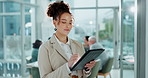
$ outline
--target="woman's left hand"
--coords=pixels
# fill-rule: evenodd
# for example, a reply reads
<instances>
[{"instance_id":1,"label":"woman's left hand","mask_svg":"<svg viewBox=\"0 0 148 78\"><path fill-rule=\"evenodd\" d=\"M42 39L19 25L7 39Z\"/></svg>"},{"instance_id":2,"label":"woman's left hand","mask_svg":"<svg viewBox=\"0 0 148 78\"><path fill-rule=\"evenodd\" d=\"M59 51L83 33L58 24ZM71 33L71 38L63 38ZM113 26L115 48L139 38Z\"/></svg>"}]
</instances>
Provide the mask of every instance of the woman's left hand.
<instances>
[{"instance_id":1,"label":"woman's left hand","mask_svg":"<svg viewBox=\"0 0 148 78\"><path fill-rule=\"evenodd\" d=\"M85 66L87 69L85 70L89 70L95 66L96 61L90 61L90 62L85 65Z\"/></svg>"}]
</instances>

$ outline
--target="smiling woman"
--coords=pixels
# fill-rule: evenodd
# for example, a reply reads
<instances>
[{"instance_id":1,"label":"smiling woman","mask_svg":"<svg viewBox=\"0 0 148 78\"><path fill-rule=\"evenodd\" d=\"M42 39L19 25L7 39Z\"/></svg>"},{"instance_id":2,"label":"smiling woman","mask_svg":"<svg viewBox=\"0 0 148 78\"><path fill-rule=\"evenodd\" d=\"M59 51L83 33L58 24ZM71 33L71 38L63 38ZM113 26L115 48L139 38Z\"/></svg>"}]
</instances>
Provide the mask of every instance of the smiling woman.
<instances>
[{"instance_id":1,"label":"smiling woman","mask_svg":"<svg viewBox=\"0 0 148 78\"><path fill-rule=\"evenodd\" d=\"M78 78L85 78L90 75L90 71L80 70L74 71L70 71L70 69L75 62L85 53L84 48L82 44L76 41L69 38L68 35L71 30L73 26L73 17L69 10L69 6L65 3L62 1L58 1L53 3L48 6L47 14L48 16L53 18L53 23L56 31L50 39L51 40L49 40L43 44L41 46L39 50L39 54L38 61L39 69L41 77L42 78ZM94 65L95 63L95 61L93 61L91 62L86 64L85 67L90 70Z\"/></svg>"},{"instance_id":2,"label":"smiling woman","mask_svg":"<svg viewBox=\"0 0 148 78\"><path fill-rule=\"evenodd\" d=\"M58 29L56 31L56 35L60 34L63 35L67 36L69 33L72 27L73 27L72 22L72 17L69 13L66 13L62 14L60 18L58 19L60 20L55 20L53 21L56 29Z\"/></svg>"}]
</instances>

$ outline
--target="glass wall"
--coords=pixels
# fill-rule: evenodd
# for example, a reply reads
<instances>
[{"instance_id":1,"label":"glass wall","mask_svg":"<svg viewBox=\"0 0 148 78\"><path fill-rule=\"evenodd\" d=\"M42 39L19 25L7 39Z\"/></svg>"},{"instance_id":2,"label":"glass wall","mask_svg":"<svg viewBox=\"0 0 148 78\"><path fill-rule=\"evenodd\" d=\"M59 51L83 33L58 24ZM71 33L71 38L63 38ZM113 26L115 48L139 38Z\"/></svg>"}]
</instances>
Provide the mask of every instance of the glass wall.
<instances>
[{"instance_id":1,"label":"glass wall","mask_svg":"<svg viewBox=\"0 0 148 78\"><path fill-rule=\"evenodd\" d=\"M119 31L120 25L118 20L120 16L119 15L119 10L120 0L92 0L92 3L88 1L80 0L79 1L75 0L74 1L64 0L65 1L69 3L72 8L71 8L72 13L74 16L75 20L74 27L72 31L69 35L72 38L82 43L83 43L83 40L84 36L88 35L89 36L95 36L100 44L102 44L106 51L108 56L114 56L115 58L114 67L118 68L119 70L119 56L120 52L119 49L119 45L120 41L119 40L120 34ZM115 33L119 33L119 34L115 34ZM117 71L119 72L121 71Z\"/></svg>"},{"instance_id":2,"label":"glass wall","mask_svg":"<svg viewBox=\"0 0 148 78\"><path fill-rule=\"evenodd\" d=\"M1 9L2 7L1 13L2 11L4 15L6 13L9 15L4 16L0 16L1 24L0 24L1 26L0 31L1 33L0 40L2 44L0 44L1 48L0 49L0 54L1 52L0 57L1 57L0 60L1 60L0 63L1 69L0 76L5 77L20 77L21 71L20 73L21 69L21 63L20 65L21 56L21 52L20 41L21 43L20 35L21 19L19 12L20 12L20 4L13 2L9 1L11 2L1 2L1 5L0 6L2 6ZM13 14L10 15L10 13L11 13Z\"/></svg>"},{"instance_id":3,"label":"glass wall","mask_svg":"<svg viewBox=\"0 0 148 78\"><path fill-rule=\"evenodd\" d=\"M25 46L24 44L25 52L26 56L31 56L32 50L31 52L32 48L32 43L35 41L32 41L32 36L33 38L32 33L33 32L35 32L31 30L34 28L35 28L34 23L35 18L32 16L35 16L31 14L33 14L33 9L35 9L28 6L25 6Z\"/></svg>"},{"instance_id":4,"label":"glass wall","mask_svg":"<svg viewBox=\"0 0 148 78\"><path fill-rule=\"evenodd\" d=\"M121 5L120 4L120 0L98 0L98 6L101 7L113 7Z\"/></svg>"},{"instance_id":5,"label":"glass wall","mask_svg":"<svg viewBox=\"0 0 148 78\"><path fill-rule=\"evenodd\" d=\"M100 44L102 44L106 51L107 56L114 56L115 58L114 67L119 68L119 60L118 62L119 56L119 47L115 44L119 44L119 40L120 35L119 34L116 38L114 35L118 35L114 33L119 33L119 21L115 21L119 19L119 15L118 15L120 0L110 0L112 1L104 0L92 0L92 3L88 1L80 0L68 1L70 0L63 0L69 3L69 4L72 10L71 11L73 15L75 20L73 29L69 35L69 37L78 41L82 43L84 42L83 40L84 36L95 36ZM118 23L118 28L114 28L117 26Z\"/></svg>"},{"instance_id":6,"label":"glass wall","mask_svg":"<svg viewBox=\"0 0 148 78\"><path fill-rule=\"evenodd\" d=\"M122 56L122 68L123 76L122 78L134 78L134 65L135 61L134 63L135 53L134 55L135 51L134 50L135 44L134 44L135 42L134 35L135 37L134 32L135 34L134 30L135 32L134 28L135 30L134 19L134 14L135 16L134 12L136 12L135 3L135 1L134 0L126 1L128 0L123 0L122 5L122 28L121 26L122 30L121 28L123 34L122 35L122 54L121 52ZM128 74L128 77L127 76Z\"/></svg>"},{"instance_id":7,"label":"glass wall","mask_svg":"<svg viewBox=\"0 0 148 78\"><path fill-rule=\"evenodd\" d=\"M63 0L65 1L72 7L72 11L75 18L75 27L79 26L80 27L83 29L81 30L85 32L85 35L93 35L94 37L96 30L95 31L96 27L96 17L97 17L96 12L97 9L96 4L96 0L90 1L92 2L91 5L89 1L85 1L81 0L82 1L78 0L72 1L72 2L68 0ZM113 7L117 6L118 8L117 4L118 6L119 4L118 2L120 1L115 1L117 2ZM88 28L92 30L91 31L86 33L86 32ZM98 21L97 22L98 22L103 18L98 17ZM84 25L79 25L80 23ZM100 4L98 1L98 5ZM102 1L102 2L106 3L103 1ZM107 5L110 6L112 5ZM88 9L91 8L93 9Z\"/></svg>"},{"instance_id":8,"label":"glass wall","mask_svg":"<svg viewBox=\"0 0 148 78\"><path fill-rule=\"evenodd\" d=\"M28 3L35 4L36 0L22 0L23 2Z\"/></svg>"},{"instance_id":9,"label":"glass wall","mask_svg":"<svg viewBox=\"0 0 148 78\"><path fill-rule=\"evenodd\" d=\"M5 27L5 32L6 30L5 34L10 36L15 35L20 35L20 34L21 20L20 15L12 15L8 16L4 16L5 21L4 19Z\"/></svg>"},{"instance_id":10,"label":"glass wall","mask_svg":"<svg viewBox=\"0 0 148 78\"><path fill-rule=\"evenodd\" d=\"M99 17L98 21L98 25L99 29L97 33L99 34L99 38L98 38L100 43L104 46L106 50L109 54L109 55L113 56L114 51L113 53L113 46L114 48L113 42L115 38L113 36L114 29L113 29L115 24L114 23L114 13L113 9L99 9L98 12L98 19Z\"/></svg>"},{"instance_id":11,"label":"glass wall","mask_svg":"<svg viewBox=\"0 0 148 78\"><path fill-rule=\"evenodd\" d=\"M113 1L115 0L107 1L102 1L92 0L91 2L83 0L76 0L72 1L72 2L68 0L63 0L66 1L72 8L72 10L71 10L75 20L74 25L72 32L68 35L72 38L78 41L83 43L83 37L87 35L90 36L96 36L98 41L104 46L109 53L109 54L113 56L114 52L113 50L114 48L114 40L115 38L113 36L114 29L113 29L115 25L114 17L114 9L118 11L119 5L120 0ZM110 4L111 1L115 2L114 4ZM118 15L115 16L118 18ZM104 5L104 6L102 5L103 3ZM116 33L118 33L117 31Z\"/></svg>"},{"instance_id":12,"label":"glass wall","mask_svg":"<svg viewBox=\"0 0 148 78\"><path fill-rule=\"evenodd\" d=\"M27 62L24 62L22 63L24 57L21 56L25 56L26 57L31 55L31 50L32 44L30 43L34 43L32 41L32 37L34 37L33 40L35 37L36 36L32 36L32 31L33 32L35 33L35 14L34 16L35 9L30 6L31 7L26 7L21 5L23 5L23 1L22 3L10 1L3 1L5 2L0 2L0 37L0 72L0 77L11 78L20 77L18 78L22 77L22 74L27 74L27 71L24 70L27 68L22 68L26 65L23 65ZM23 34L25 35L24 40L24 48L22 48L23 40L22 41L23 35ZM22 33L22 28L24 31L24 33ZM22 73L22 70L26 72ZM24 22L25 25L21 24ZM22 8L24 7L24 9ZM22 11L23 10L25 11ZM21 15L22 14L24 15ZM32 30L33 28L33 31Z\"/></svg>"},{"instance_id":13,"label":"glass wall","mask_svg":"<svg viewBox=\"0 0 148 78\"><path fill-rule=\"evenodd\" d=\"M6 57L4 58L9 59L21 59L21 47L19 43L21 42L20 39L20 25L21 27L20 15L13 15L11 16L4 16L5 21L4 19L5 31L5 37L6 35L5 44L5 46L6 44L5 49L6 47L5 52Z\"/></svg>"},{"instance_id":14,"label":"glass wall","mask_svg":"<svg viewBox=\"0 0 148 78\"><path fill-rule=\"evenodd\" d=\"M95 34L95 29L96 25L95 27L96 20L95 22L96 17L96 13L94 9L85 9L87 10L84 9L82 10L72 10L75 21L74 22L74 27L72 31L69 35L71 37L76 40L80 42L83 42L83 37L87 35L94 36ZM88 15L89 13L89 17ZM88 31L89 29L89 33Z\"/></svg>"},{"instance_id":15,"label":"glass wall","mask_svg":"<svg viewBox=\"0 0 148 78\"><path fill-rule=\"evenodd\" d=\"M78 7L95 7L96 5L96 0L90 0L92 1L88 0L89 1L83 0L71 0L73 1L67 0L62 0L64 1L68 3L70 3L68 4L72 7L78 8L76 7L80 8ZM90 5L90 3L91 3L91 4Z\"/></svg>"},{"instance_id":16,"label":"glass wall","mask_svg":"<svg viewBox=\"0 0 148 78\"><path fill-rule=\"evenodd\" d=\"M0 17L0 44L1 42L0 47L0 59L4 59L4 55L3 48L4 50L3 39L3 21L2 23L3 20L1 15Z\"/></svg>"},{"instance_id":17,"label":"glass wall","mask_svg":"<svg viewBox=\"0 0 148 78\"><path fill-rule=\"evenodd\" d=\"M91 5L89 1L79 0L70 1L68 0L63 0L70 4L71 8L72 6L72 11L75 18L75 26L73 29L73 30L70 35L72 38L77 40L81 42L83 42L83 37L87 35L92 36L96 36L96 38L98 33L98 40L105 48L109 54L109 55L117 57L115 59L119 65L119 59L120 55L123 55L123 72L118 71L124 75L122 75L120 76L127 78L128 74L129 76L129 78L133 78L134 76L134 53L134 15L133 11L134 11L132 6L134 5L134 1L132 0L123 0L122 7L122 13L123 19L120 20L123 21L122 26L122 28L119 23L120 15L118 11L120 11L120 8L119 8L121 0L92 0L92 1ZM120 47L124 48L123 49L122 53L120 53ZM123 43L121 44L121 35L123 39ZM118 66L119 70L120 68L121 66ZM122 30L123 32L120 31ZM121 34L122 32L122 36ZM122 45L124 46L120 46ZM119 34L116 34L117 33ZM121 69L122 71L122 68ZM125 70L126 69L128 70Z\"/></svg>"},{"instance_id":18,"label":"glass wall","mask_svg":"<svg viewBox=\"0 0 148 78\"><path fill-rule=\"evenodd\" d=\"M4 12L7 13L12 12L10 13L15 12L20 12L20 4L15 2L13 2L9 1L11 2L5 2L4 5L3 9L4 7ZM17 7L17 8L16 9L16 7Z\"/></svg>"},{"instance_id":19,"label":"glass wall","mask_svg":"<svg viewBox=\"0 0 148 78\"><path fill-rule=\"evenodd\" d=\"M2 16L0 16L0 59L4 59L4 51L3 38L3 24L2 19L3 21ZM4 70L3 65L4 64L0 62L0 77L2 75Z\"/></svg>"},{"instance_id":20,"label":"glass wall","mask_svg":"<svg viewBox=\"0 0 148 78\"><path fill-rule=\"evenodd\" d=\"M3 6L1 1L0 3L0 8L1 6L0 11L1 14L3 11L2 5Z\"/></svg>"}]
</instances>

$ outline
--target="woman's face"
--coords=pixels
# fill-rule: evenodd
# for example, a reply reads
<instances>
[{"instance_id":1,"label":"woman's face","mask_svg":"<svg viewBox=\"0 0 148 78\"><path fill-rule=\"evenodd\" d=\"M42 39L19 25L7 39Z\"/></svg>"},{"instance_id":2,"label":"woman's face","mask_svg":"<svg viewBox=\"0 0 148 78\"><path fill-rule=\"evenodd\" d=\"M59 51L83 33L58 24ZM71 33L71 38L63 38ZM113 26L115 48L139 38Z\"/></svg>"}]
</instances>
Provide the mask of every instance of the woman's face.
<instances>
[{"instance_id":1,"label":"woman's face","mask_svg":"<svg viewBox=\"0 0 148 78\"><path fill-rule=\"evenodd\" d=\"M84 43L88 43L88 42L84 36Z\"/></svg>"},{"instance_id":2,"label":"woman's face","mask_svg":"<svg viewBox=\"0 0 148 78\"><path fill-rule=\"evenodd\" d=\"M57 30L56 29L56 33L61 34L59 35L67 36L68 35L70 31L73 26L73 20L72 15L71 15L68 13L63 13L60 18L59 20L55 20L54 23Z\"/></svg>"}]
</instances>

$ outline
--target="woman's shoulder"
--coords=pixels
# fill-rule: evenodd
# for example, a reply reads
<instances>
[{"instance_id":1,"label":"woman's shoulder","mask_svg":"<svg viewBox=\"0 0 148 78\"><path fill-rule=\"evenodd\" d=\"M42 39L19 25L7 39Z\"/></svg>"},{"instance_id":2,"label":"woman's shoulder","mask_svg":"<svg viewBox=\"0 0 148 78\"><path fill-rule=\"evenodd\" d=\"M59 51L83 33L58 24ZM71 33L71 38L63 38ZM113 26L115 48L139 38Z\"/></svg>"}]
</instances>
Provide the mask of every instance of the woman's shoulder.
<instances>
[{"instance_id":1,"label":"woman's shoulder","mask_svg":"<svg viewBox=\"0 0 148 78\"><path fill-rule=\"evenodd\" d=\"M84 45L78 41L71 39L71 42L77 45Z\"/></svg>"},{"instance_id":2,"label":"woman's shoulder","mask_svg":"<svg viewBox=\"0 0 148 78\"><path fill-rule=\"evenodd\" d=\"M38 48L33 48L33 51L38 51L40 49Z\"/></svg>"},{"instance_id":3,"label":"woman's shoulder","mask_svg":"<svg viewBox=\"0 0 148 78\"><path fill-rule=\"evenodd\" d=\"M43 47L48 48L46 47L50 46L50 40L43 42L41 46L39 47Z\"/></svg>"}]
</instances>

